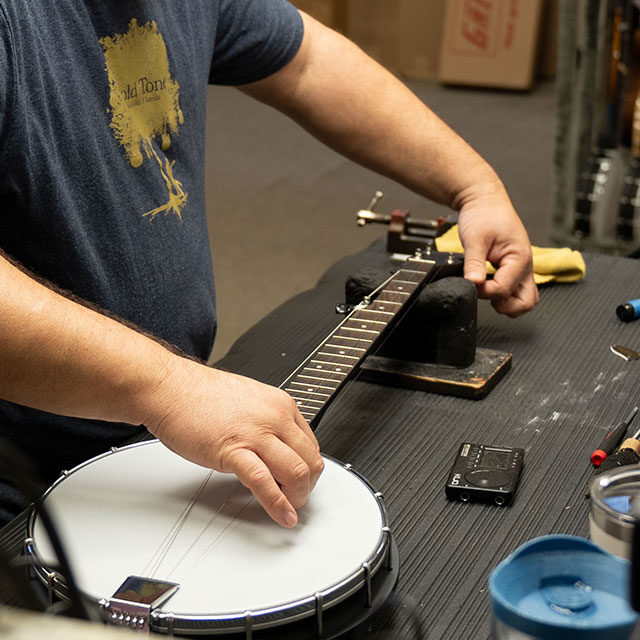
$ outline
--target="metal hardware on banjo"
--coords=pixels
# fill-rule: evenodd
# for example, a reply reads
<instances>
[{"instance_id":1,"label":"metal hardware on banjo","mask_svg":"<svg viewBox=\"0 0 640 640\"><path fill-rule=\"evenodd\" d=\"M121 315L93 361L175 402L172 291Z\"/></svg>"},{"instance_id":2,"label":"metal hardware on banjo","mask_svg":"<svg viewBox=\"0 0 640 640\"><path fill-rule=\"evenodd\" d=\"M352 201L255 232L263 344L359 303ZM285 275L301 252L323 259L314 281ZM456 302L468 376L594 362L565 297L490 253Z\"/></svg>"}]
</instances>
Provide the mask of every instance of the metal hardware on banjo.
<instances>
[{"instance_id":1,"label":"metal hardware on banjo","mask_svg":"<svg viewBox=\"0 0 640 640\"><path fill-rule=\"evenodd\" d=\"M223 636L241 638L335 638L364 622L390 596L398 577L398 552L389 528L381 494L349 466L324 456L325 469L305 506L298 511L299 526L287 530L272 522L252 494L232 475L215 472L182 459L156 440L113 450L84 463L59 478L45 494L44 500L59 528L81 591L101 611L108 622L167 634ZM424 284L439 275L437 266L452 266L452 256L427 260L413 258L353 310L281 386L292 395L306 419L314 427L325 407L362 359L396 321ZM66 597L69 591L63 577L50 568L56 562L38 514L34 510L29 520L26 550L33 560L37 576L49 588L50 596Z\"/></svg>"}]
</instances>

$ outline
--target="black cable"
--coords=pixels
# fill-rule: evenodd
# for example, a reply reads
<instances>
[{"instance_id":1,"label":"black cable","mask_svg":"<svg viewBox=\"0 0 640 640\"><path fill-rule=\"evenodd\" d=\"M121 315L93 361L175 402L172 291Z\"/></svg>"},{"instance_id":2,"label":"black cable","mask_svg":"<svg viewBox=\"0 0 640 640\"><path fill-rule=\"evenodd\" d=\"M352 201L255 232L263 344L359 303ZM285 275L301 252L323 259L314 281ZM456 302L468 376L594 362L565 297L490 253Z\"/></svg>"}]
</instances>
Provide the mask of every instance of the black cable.
<instances>
[{"instance_id":1,"label":"black cable","mask_svg":"<svg viewBox=\"0 0 640 640\"><path fill-rule=\"evenodd\" d=\"M34 589L24 574L19 572L15 564L10 556L0 549L0 573L5 579L4 586L11 589L12 603L21 608L33 611L42 612L46 610L47 603L39 590Z\"/></svg>"},{"instance_id":2,"label":"black cable","mask_svg":"<svg viewBox=\"0 0 640 640\"><path fill-rule=\"evenodd\" d=\"M21 492L28 502L32 502L37 513L47 533L49 540L58 560L60 574L64 577L68 592L70 603L67 614L73 617L89 620L93 619L86 607L76 582L61 541L48 510L42 501L40 486L36 481L37 474L33 465L23 452L11 443L0 438L0 466L6 469L8 477L17 489Z\"/></svg>"}]
</instances>

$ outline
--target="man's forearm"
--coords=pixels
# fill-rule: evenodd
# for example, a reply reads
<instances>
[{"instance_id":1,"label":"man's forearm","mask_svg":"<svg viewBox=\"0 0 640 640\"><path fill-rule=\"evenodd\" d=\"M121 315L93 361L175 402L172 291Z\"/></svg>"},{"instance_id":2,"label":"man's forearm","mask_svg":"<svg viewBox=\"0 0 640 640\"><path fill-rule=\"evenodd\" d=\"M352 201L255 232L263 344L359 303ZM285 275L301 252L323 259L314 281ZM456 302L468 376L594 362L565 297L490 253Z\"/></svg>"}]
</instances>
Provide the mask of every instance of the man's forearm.
<instances>
[{"instance_id":1,"label":"man's forearm","mask_svg":"<svg viewBox=\"0 0 640 640\"><path fill-rule=\"evenodd\" d=\"M325 143L364 166L390 177L428 198L458 210L460 236L465 252L465 276L477 285L480 297L490 298L498 311L514 317L532 308L539 298L533 278L529 239L497 174L468 144L445 124L404 85L349 41L303 14L305 33L300 50L289 64L268 78L244 87L247 93L283 111ZM486 260L498 267L492 281L486 280Z\"/></svg>"},{"instance_id":2,"label":"man's forearm","mask_svg":"<svg viewBox=\"0 0 640 640\"><path fill-rule=\"evenodd\" d=\"M41 284L0 256L0 312L2 319L0 338L0 397L24 405L64 415L138 424L143 421L147 399L152 397L152 389L160 383L172 354L157 342L108 317L70 300Z\"/></svg>"},{"instance_id":3,"label":"man's forearm","mask_svg":"<svg viewBox=\"0 0 640 640\"><path fill-rule=\"evenodd\" d=\"M466 191L484 184L491 189L500 187L498 177L489 165L462 139L421 102L407 87L348 40L305 15L305 38L298 54L288 66L273 76L243 88L247 93L277 108L293 118L319 139L346 156L365 166L394 179L426 197L449 206L459 207Z\"/></svg>"}]
</instances>

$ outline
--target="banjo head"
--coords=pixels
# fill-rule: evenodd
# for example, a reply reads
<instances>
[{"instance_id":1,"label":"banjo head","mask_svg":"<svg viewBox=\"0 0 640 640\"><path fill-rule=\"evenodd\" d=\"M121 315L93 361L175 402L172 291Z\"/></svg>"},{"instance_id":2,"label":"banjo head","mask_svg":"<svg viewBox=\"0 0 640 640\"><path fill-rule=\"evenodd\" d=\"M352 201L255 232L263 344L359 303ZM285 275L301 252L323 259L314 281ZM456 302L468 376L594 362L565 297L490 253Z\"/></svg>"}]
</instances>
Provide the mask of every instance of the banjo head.
<instances>
[{"instance_id":1,"label":"banjo head","mask_svg":"<svg viewBox=\"0 0 640 640\"><path fill-rule=\"evenodd\" d=\"M299 523L294 529L284 529L271 520L251 493L233 475L216 472L186 461L155 440L118 449L88 461L62 476L45 494L45 502L57 526L81 592L108 611L112 598L129 576L178 584L178 589L152 610L147 624L156 631L196 634L246 633L311 618L321 627L323 615L361 591L370 599L374 576L388 572L393 545L381 498L360 475L332 458L324 457L325 469L305 506L298 511ZM41 521L35 512L29 522L28 552L34 557L37 575L47 584L56 559ZM64 598L67 588L59 575L53 583L56 593Z\"/></svg>"}]
</instances>

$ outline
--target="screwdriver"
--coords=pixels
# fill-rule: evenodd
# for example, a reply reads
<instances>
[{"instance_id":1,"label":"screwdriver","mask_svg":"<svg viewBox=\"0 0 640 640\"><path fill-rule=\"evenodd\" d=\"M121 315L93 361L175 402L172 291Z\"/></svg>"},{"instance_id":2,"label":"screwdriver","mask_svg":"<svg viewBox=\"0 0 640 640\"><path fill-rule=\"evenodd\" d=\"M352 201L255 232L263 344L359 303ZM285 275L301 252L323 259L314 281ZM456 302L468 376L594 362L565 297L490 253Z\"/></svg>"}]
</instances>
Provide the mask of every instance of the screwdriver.
<instances>
[{"instance_id":1,"label":"screwdriver","mask_svg":"<svg viewBox=\"0 0 640 640\"><path fill-rule=\"evenodd\" d=\"M612 455L608 456L600 466L598 473L627 465L636 464L640 461L640 429L634 436L625 440L620 447L617 452Z\"/></svg>"},{"instance_id":2,"label":"screwdriver","mask_svg":"<svg viewBox=\"0 0 640 640\"><path fill-rule=\"evenodd\" d=\"M638 411L637 405L625 420L620 423L607 434L597 449L591 454L591 460L594 466L599 467L608 456L612 454L623 438L630 424L635 417Z\"/></svg>"}]
</instances>

